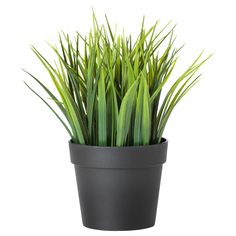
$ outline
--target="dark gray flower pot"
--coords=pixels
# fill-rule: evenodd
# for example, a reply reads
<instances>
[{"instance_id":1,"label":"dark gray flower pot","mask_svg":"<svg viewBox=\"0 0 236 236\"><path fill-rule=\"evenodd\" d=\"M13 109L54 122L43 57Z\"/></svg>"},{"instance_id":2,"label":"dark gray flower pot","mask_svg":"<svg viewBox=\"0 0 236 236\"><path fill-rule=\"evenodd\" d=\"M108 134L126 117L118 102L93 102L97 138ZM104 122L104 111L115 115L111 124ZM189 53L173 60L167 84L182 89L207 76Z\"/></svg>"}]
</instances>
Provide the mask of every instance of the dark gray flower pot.
<instances>
[{"instance_id":1,"label":"dark gray flower pot","mask_svg":"<svg viewBox=\"0 0 236 236\"><path fill-rule=\"evenodd\" d=\"M166 161L167 147L168 141L164 138L160 144L144 146L108 147L91 146L75 144L71 142L69 143L71 160L75 167L76 176L78 188L83 225L90 228L104 230L132 230L152 227L155 223L157 205L162 169L162 164Z\"/></svg>"}]
</instances>

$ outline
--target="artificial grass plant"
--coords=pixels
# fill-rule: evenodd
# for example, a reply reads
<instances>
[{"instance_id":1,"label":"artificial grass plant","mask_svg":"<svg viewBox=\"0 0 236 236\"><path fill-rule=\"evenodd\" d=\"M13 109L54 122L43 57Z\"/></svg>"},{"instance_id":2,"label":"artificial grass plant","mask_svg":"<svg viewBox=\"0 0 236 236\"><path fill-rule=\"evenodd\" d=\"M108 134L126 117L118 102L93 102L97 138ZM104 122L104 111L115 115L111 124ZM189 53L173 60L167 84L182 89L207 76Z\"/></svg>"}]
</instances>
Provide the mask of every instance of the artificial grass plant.
<instances>
[{"instance_id":1,"label":"artificial grass plant","mask_svg":"<svg viewBox=\"0 0 236 236\"><path fill-rule=\"evenodd\" d=\"M99 26L93 14L93 26L87 37L77 33L74 42L64 33L59 36L59 47L51 46L54 51L58 61L53 66L35 47L31 48L49 74L57 91L57 96L45 86L38 78L27 72L45 91L52 101L58 108L58 112L41 96L27 84L26 84L51 110L57 117L66 129L74 143L102 146L121 146L144 145L160 143L167 122L174 108L185 95L198 81L200 76L196 73L200 67L209 57L202 59L202 52L184 72L178 77L160 102L161 94L163 87L169 79L176 65L180 48L174 48L175 37L173 27L168 30L169 24L160 29L157 21L150 29L145 30L144 21L137 39L133 41L131 35L127 36L113 32L106 16L106 25Z\"/></svg>"}]
</instances>

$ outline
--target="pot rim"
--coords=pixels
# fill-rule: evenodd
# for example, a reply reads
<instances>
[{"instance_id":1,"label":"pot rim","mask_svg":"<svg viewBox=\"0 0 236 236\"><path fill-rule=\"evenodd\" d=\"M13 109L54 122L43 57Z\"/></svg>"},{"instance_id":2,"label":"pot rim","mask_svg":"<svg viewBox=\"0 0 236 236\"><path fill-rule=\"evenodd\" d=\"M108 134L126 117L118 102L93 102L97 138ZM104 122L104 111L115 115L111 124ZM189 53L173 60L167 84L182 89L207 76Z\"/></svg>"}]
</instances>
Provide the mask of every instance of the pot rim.
<instances>
[{"instance_id":1,"label":"pot rim","mask_svg":"<svg viewBox=\"0 0 236 236\"><path fill-rule=\"evenodd\" d=\"M167 154L167 150L168 142L166 138L162 138L162 142L158 144L147 145L137 146L124 146L120 147L116 146L96 146L76 144L70 141L69 144L71 162L76 165L80 167L93 168L111 168L115 169L134 168L140 168L155 167L165 163Z\"/></svg>"},{"instance_id":2,"label":"pot rim","mask_svg":"<svg viewBox=\"0 0 236 236\"><path fill-rule=\"evenodd\" d=\"M78 146L85 148L87 148L94 149L92 148L99 149L118 149L116 150L121 149L141 149L146 148L144 149L156 146L166 145L168 143L168 139L167 139L163 137L162 138L162 139L160 143L151 144L145 145L137 145L121 146L101 146L93 145L81 144L72 142L71 138L69 141L69 145Z\"/></svg>"}]
</instances>

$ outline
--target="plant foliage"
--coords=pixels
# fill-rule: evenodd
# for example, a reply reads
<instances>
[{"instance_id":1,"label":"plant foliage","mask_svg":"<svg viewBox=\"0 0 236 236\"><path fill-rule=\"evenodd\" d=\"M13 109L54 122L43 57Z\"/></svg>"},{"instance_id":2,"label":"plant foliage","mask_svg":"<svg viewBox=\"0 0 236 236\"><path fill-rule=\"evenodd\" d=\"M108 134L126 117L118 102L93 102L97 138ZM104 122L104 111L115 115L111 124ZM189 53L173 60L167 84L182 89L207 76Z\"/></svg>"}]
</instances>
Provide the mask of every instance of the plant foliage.
<instances>
[{"instance_id":1,"label":"plant foliage","mask_svg":"<svg viewBox=\"0 0 236 236\"><path fill-rule=\"evenodd\" d=\"M161 92L170 77L178 59L178 55L181 48L175 48L174 26L169 29L169 24L158 30L159 26L157 21L150 29L145 30L143 21L140 32L137 38L134 42L131 36L119 35L112 31L111 27L106 16L106 25L98 25L95 15L93 15L93 27L85 38L78 33L73 43L67 34L59 35L59 47L51 46L58 60L53 66L35 47L31 48L50 76L57 91L56 95L47 88L38 78L27 72L43 89L60 110L56 111L51 105L27 84L26 84L51 110L57 117L70 135L73 142L81 144L104 146L146 145L160 142L167 122L174 108L185 95L198 81L200 76L197 72L199 68L209 57L202 59L202 52L186 70L178 77L160 102Z\"/></svg>"}]
</instances>

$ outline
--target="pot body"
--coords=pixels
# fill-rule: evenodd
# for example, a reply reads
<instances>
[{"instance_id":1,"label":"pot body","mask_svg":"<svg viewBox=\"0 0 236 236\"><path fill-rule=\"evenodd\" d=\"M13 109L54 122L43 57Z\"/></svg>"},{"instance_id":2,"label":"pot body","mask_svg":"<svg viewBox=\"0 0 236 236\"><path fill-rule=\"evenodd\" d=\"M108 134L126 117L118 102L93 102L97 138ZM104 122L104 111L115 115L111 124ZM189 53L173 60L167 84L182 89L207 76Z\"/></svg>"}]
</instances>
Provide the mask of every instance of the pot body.
<instances>
[{"instance_id":1,"label":"pot body","mask_svg":"<svg viewBox=\"0 0 236 236\"><path fill-rule=\"evenodd\" d=\"M164 138L160 144L145 146L121 147L97 147L69 143L70 147L71 160L75 167L83 225L90 228L104 230L132 230L152 227L155 223L156 213L159 191L162 169L162 164L166 161L167 146L167 142Z\"/></svg>"}]
</instances>

